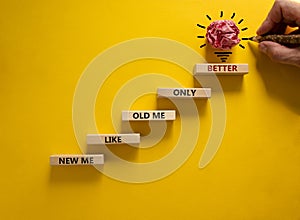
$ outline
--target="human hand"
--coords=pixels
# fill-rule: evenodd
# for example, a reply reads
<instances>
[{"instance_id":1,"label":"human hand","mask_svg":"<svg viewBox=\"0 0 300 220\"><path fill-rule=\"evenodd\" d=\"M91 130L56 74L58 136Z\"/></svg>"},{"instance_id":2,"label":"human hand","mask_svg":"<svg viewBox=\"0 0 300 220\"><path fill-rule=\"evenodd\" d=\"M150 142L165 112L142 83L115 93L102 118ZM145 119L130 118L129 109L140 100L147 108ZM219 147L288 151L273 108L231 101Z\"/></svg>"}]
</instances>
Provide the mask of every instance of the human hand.
<instances>
[{"instance_id":1,"label":"human hand","mask_svg":"<svg viewBox=\"0 0 300 220\"><path fill-rule=\"evenodd\" d=\"M262 35L267 33L270 34L282 34L286 32L287 27L300 27L300 0L275 0L274 4L265 20L262 24L257 31L257 35ZM289 48L280 44L268 41L264 41L259 44L260 50L267 55L274 61L282 63L294 65L300 67L300 47L296 48Z\"/></svg>"}]
</instances>

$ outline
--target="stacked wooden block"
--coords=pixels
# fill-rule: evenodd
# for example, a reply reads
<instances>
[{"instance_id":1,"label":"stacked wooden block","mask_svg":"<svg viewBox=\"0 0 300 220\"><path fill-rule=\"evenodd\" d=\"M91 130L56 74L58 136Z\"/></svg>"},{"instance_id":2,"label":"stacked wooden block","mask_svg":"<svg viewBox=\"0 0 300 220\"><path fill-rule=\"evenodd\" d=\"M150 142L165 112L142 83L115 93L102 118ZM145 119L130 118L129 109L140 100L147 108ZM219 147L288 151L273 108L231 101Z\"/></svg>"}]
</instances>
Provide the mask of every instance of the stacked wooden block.
<instances>
[{"instance_id":1,"label":"stacked wooden block","mask_svg":"<svg viewBox=\"0 0 300 220\"><path fill-rule=\"evenodd\" d=\"M248 73L248 64L220 64L216 63L212 64L206 63L208 64L196 64L194 70L194 76L205 75L242 75ZM129 110L131 111L125 110L122 113L122 121L167 121L176 119L176 110ZM87 145L100 145L123 144L140 144L140 134L136 133L132 133L130 134L87 134L86 139ZM54 155L50 156L50 165L100 165L104 164L104 154L86 154L84 155ZM157 88L157 94L158 98L162 97L167 98L190 99L199 98L211 98L211 88Z\"/></svg>"}]
</instances>

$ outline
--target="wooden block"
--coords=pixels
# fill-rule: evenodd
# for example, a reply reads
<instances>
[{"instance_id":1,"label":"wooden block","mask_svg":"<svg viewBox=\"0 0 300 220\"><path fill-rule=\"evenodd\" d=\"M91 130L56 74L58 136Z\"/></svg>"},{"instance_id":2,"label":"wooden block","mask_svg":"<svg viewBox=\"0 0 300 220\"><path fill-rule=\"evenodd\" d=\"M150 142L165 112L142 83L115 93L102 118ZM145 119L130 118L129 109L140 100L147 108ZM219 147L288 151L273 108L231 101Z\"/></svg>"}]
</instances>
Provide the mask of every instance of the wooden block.
<instances>
[{"instance_id":1,"label":"wooden block","mask_svg":"<svg viewBox=\"0 0 300 220\"><path fill-rule=\"evenodd\" d=\"M211 96L211 89L209 88L158 88L157 93L159 98L160 97L181 98L210 98Z\"/></svg>"},{"instance_id":2,"label":"wooden block","mask_svg":"<svg viewBox=\"0 0 300 220\"><path fill-rule=\"evenodd\" d=\"M65 166L84 165L100 165L104 164L104 155L102 154L88 154L86 155L51 155L50 158L50 165L59 166Z\"/></svg>"},{"instance_id":3,"label":"wooden block","mask_svg":"<svg viewBox=\"0 0 300 220\"><path fill-rule=\"evenodd\" d=\"M109 144L136 144L140 143L140 134L134 133L132 134L88 134L86 139L88 145Z\"/></svg>"},{"instance_id":4,"label":"wooden block","mask_svg":"<svg viewBox=\"0 0 300 220\"><path fill-rule=\"evenodd\" d=\"M204 64L196 64L194 68L194 74L195 76L200 75L209 75L213 74L220 75L240 75L247 74L248 72L248 64L235 64L231 63L226 64L212 63L206 63Z\"/></svg>"},{"instance_id":5,"label":"wooden block","mask_svg":"<svg viewBox=\"0 0 300 220\"><path fill-rule=\"evenodd\" d=\"M158 120L175 120L176 118L176 111L174 110L159 110L154 111L150 110L145 110L143 111L122 111L122 120L125 121L139 121Z\"/></svg>"}]
</instances>

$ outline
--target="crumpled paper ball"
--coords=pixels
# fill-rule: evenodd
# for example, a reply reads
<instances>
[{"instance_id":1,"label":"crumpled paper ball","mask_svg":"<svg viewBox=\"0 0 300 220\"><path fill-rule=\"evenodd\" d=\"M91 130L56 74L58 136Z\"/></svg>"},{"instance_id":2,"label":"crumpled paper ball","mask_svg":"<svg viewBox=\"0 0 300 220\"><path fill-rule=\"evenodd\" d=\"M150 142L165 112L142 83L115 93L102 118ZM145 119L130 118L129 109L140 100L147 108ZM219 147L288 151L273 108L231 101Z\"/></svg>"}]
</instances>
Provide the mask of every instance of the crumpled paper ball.
<instances>
[{"instance_id":1,"label":"crumpled paper ball","mask_svg":"<svg viewBox=\"0 0 300 220\"><path fill-rule=\"evenodd\" d=\"M239 29L236 25L232 20L219 20L212 22L207 28L206 38L208 42L212 47L217 49L228 50L235 46L235 45L239 44L240 40L238 37L239 32L240 33Z\"/></svg>"}]
</instances>

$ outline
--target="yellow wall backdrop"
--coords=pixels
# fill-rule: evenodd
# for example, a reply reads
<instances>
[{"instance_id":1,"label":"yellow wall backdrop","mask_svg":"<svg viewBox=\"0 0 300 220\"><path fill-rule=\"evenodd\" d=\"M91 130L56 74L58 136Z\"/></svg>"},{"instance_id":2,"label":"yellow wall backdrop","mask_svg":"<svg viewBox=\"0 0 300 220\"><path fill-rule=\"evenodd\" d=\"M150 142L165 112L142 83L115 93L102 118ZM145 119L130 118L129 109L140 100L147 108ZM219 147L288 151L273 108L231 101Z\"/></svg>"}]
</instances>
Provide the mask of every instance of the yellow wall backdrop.
<instances>
[{"instance_id":1,"label":"yellow wall backdrop","mask_svg":"<svg viewBox=\"0 0 300 220\"><path fill-rule=\"evenodd\" d=\"M278 219L295 220L300 218L300 69L274 63L259 52L255 43L242 42L246 49L235 47L228 63L248 63L250 71L245 77L222 76L218 78L222 86L226 102L226 129L219 150L209 165L202 169L197 166L210 132L212 120L210 101L201 101L197 104L201 125L197 144L191 155L183 165L169 176L149 183L129 183L110 178L91 166L53 167L49 166L49 156L53 154L81 154L73 129L72 107L75 90L81 76L88 64L101 52L121 42L137 38L154 37L170 39L191 47L210 62L216 61L209 48L198 48L205 41L196 37L206 32L196 24L209 25L208 15L215 19L219 18L220 11L224 11L224 18L229 18L235 13L234 22L245 19L238 27L249 29L242 33L243 37L252 37L272 6L273 1L250 1L156 0L148 1L142 0L60 1L13 0L1 2L0 13L0 107L1 179L0 183L1 201L1 219L206 219ZM181 82L185 87L194 87L194 78L183 69L174 64L159 60L146 59L129 63L114 71L100 90L95 109L97 126L101 132L114 132L110 112L114 95L122 85L131 79L145 73L162 73ZM127 146L111 147L112 152L125 160L138 163L157 160L171 151L181 131L179 118L174 124L169 123L166 138L150 149L138 149ZM132 105L132 109L154 109L158 106L172 108L172 103L165 100L158 102L154 94L138 97ZM147 126L132 124L133 129L147 133Z\"/></svg>"}]
</instances>

